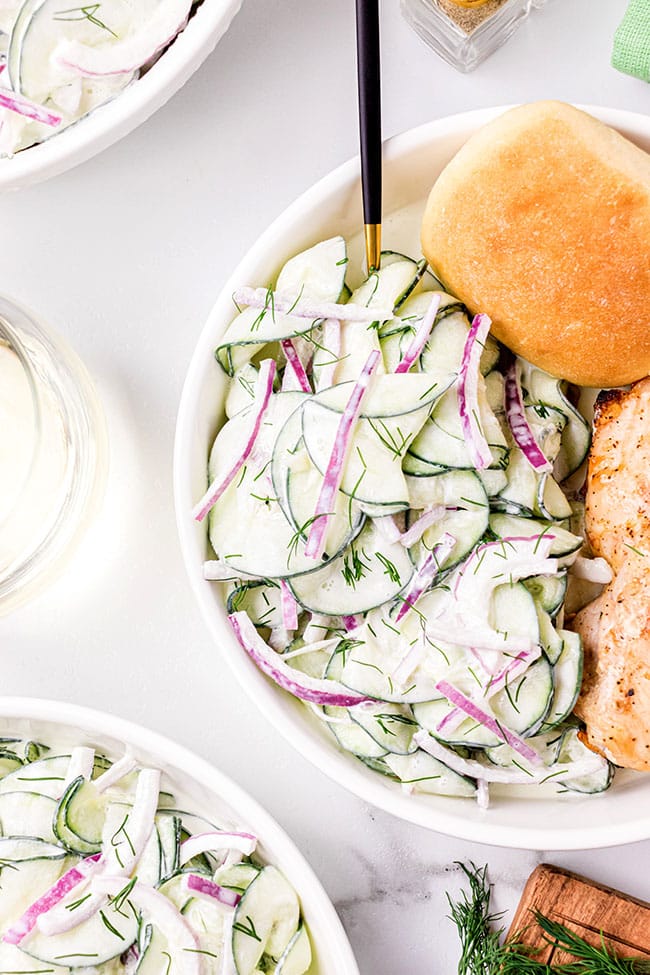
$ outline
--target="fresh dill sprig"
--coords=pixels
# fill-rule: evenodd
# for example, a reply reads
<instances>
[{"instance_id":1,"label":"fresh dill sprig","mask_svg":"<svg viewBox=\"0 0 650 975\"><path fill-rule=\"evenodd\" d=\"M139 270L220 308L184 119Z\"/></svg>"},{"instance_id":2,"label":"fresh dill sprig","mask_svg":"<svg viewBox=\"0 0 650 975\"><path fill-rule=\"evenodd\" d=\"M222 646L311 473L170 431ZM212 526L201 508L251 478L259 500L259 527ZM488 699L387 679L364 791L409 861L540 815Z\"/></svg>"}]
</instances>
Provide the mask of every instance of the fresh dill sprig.
<instances>
[{"instance_id":1,"label":"fresh dill sprig","mask_svg":"<svg viewBox=\"0 0 650 975\"><path fill-rule=\"evenodd\" d=\"M598 945L591 945L563 924L548 918L539 911L535 912L535 919L548 943L571 955L576 960L551 967L535 958L536 950L516 942L502 943L504 928L497 926L503 915L490 913L491 887L487 877L487 866L478 869L472 862L468 865L457 863L469 881L469 892L463 890L457 901L447 895L450 908L450 919L456 926L461 943L461 955L458 966L458 975L649 975L650 962L617 956L602 934Z\"/></svg>"}]
</instances>

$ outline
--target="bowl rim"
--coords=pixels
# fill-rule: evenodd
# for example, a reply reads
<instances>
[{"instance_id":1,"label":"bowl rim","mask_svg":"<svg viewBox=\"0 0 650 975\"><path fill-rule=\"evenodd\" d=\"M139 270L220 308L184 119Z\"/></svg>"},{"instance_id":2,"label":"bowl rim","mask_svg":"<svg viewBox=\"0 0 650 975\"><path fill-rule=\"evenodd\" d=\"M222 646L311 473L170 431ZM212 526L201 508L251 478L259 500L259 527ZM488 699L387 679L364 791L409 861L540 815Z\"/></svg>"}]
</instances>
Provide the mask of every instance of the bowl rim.
<instances>
[{"instance_id":1,"label":"bowl rim","mask_svg":"<svg viewBox=\"0 0 650 975\"><path fill-rule=\"evenodd\" d=\"M183 30L147 73L136 80L114 98L52 137L9 158L0 159L0 191L13 190L59 175L99 153L128 134L151 116L189 80L229 28L244 0L203 0Z\"/></svg>"},{"instance_id":2,"label":"bowl rim","mask_svg":"<svg viewBox=\"0 0 650 975\"><path fill-rule=\"evenodd\" d=\"M298 718L287 706L284 693L277 689L244 653L227 653L225 647L238 646L223 614L217 613L199 564L195 563L194 523L187 517L192 505L189 486L192 435L195 428L195 410L203 372L212 357L215 338L232 306L231 294L246 279L246 269L266 255L271 244L315 204L360 184L358 155L333 170L302 193L265 230L239 262L220 291L198 339L188 368L179 406L174 449L173 472L176 519L183 558L191 586L212 637L241 686L272 725L313 765L364 801L409 822L455 838L507 848L539 850L582 850L618 846L650 838L650 819L641 813L623 824L598 826L586 821L579 831L551 824L543 829L458 818L451 800L449 813L428 807L399 792L391 792L360 765L358 770L344 753L308 733L306 720ZM453 114L402 132L384 142L384 165L410 152L425 147L438 138L473 131L514 106L504 105ZM576 105L615 128L650 132L650 115L592 105Z\"/></svg>"},{"instance_id":3,"label":"bowl rim","mask_svg":"<svg viewBox=\"0 0 650 975\"><path fill-rule=\"evenodd\" d=\"M314 917L321 926L320 951L316 956L317 970L326 972L323 947L333 938L336 945L336 964L344 966L331 969L342 975L361 975L345 930L333 904L311 866L289 836L270 814L237 783L211 763L191 750L162 734L130 720L94 708L51 699L0 695L0 718L49 722L64 726L76 726L97 735L120 740L136 749L159 757L163 766L172 765L188 777L215 795L239 817L255 830L263 844L273 847L273 860L294 886L305 911L310 917L307 922L311 934L314 929Z\"/></svg>"}]
</instances>

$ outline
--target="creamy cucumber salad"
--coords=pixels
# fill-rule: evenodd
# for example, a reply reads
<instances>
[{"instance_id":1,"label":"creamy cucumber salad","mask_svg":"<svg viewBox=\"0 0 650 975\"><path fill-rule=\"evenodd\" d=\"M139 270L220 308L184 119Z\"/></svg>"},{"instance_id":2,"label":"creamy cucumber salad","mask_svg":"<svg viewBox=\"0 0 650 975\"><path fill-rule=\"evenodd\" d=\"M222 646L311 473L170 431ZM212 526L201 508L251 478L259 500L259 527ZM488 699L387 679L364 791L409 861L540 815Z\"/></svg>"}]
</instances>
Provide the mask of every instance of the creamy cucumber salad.
<instances>
[{"instance_id":1,"label":"creamy cucumber salad","mask_svg":"<svg viewBox=\"0 0 650 975\"><path fill-rule=\"evenodd\" d=\"M209 488L193 512L198 521L206 520L214 557L205 563L205 577L223 585L230 622L238 642L268 677L306 704L341 748L409 791L472 797L487 805L490 785L593 794L608 788L614 771L606 760L583 745L579 722L571 715L581 684L583 658L580 637L562 626L567 584L609 581L607 563L586 557L580 528L581 496L562 487L585 461L591 430L565 384L518 358L493 340L487 315L469 319L465 308L442 288L423 262L392 252L383 253L380 271L354 282L343 237L324 241L288 261L272 287L240 289L232 296L238 311L215 353L230 382L223 421L209 458Z\"/></svg>"},{"instance_id":2,"label":"creamy cucumber salad","mask_svg":"<svg viewBox=\"0 0 650 975\"><path fill-rule=\"evenodd\" d=\"M128 753L113 764L88 746L64 750L31 741L3 738L0 753L0 869L3 877L0 887L0 970L18 975L70 975L71 971L120 975L250 975L263 972L278 975L301 975L311 967L311 947L296 894L278 869L257 859L257 837L228 824L216 823L180 807L156 768L140 767Z\"/></svg>"},{"instance_id":3,"label":"creamy cucumber salad","mask_svg":"<svg viewBox=\"0 0 650 975\"><path fill-rule=\"evenodd\" d=\"M193 6L192 0L107 0L75 6L75 0L0 0L0 157L7 156L49 138L113 98L145 72L185 26Z\"/></svg>"}]
</instances>

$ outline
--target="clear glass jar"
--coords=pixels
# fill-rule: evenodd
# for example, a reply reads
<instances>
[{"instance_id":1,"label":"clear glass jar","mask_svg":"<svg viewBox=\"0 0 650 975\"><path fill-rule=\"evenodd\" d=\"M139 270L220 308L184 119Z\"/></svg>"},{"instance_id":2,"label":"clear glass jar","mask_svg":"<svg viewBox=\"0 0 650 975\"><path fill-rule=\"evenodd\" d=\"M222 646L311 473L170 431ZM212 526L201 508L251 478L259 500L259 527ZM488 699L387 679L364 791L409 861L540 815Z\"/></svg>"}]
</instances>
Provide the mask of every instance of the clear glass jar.
<instances>
[{"instance_id":1,"label":"clear glass jar","mask_svg":"<svg viewBox=\"0 0 650 975\"><path fill-rule=\"evenodd\" d=\"M106 479L108 449L104 417L90 379L81 361L63 340L23 308L0 295L0 616L5 614L41 590L64 568L67 560L102 501Z\"/></svg>"},{"instance_id":2,"label":"clear glass jar","mask_svg":"<svg viewBox=\"0 0 650 975\"><path fill-rule=\"evenodd\" d=\"M479 6L462 6L451 0L401 0L401 8L404 18L422 39L447 62L464 72L472 70L507 40L532 9L543 6L546 0L490 0Z\"/></svg>"}]
</instances>

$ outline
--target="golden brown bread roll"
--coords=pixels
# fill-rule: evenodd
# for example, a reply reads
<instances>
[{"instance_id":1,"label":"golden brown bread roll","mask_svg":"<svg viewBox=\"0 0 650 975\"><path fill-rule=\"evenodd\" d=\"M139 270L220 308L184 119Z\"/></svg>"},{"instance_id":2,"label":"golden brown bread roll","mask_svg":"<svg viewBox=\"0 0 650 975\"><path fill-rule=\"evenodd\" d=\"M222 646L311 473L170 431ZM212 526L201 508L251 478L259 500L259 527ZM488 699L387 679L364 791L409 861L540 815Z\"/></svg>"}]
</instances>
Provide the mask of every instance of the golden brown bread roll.
<instances>
[{"instance_id":1,"label":"golden brown bread roll","mask_svg":"<svg viewBox=\"0 0 650 975\"><path fill-rule=\"evenodd\" d=\"M541 102L512 109L474 134L449 163L431 190L422 225L422 251L447 288L464 301L472 312L486 312L493 320L493 334L513 350L554 375L587 386L612 386L630 383L650 373L650 156L595 118L562 102Z\"/></svg>"}]
</instances>

